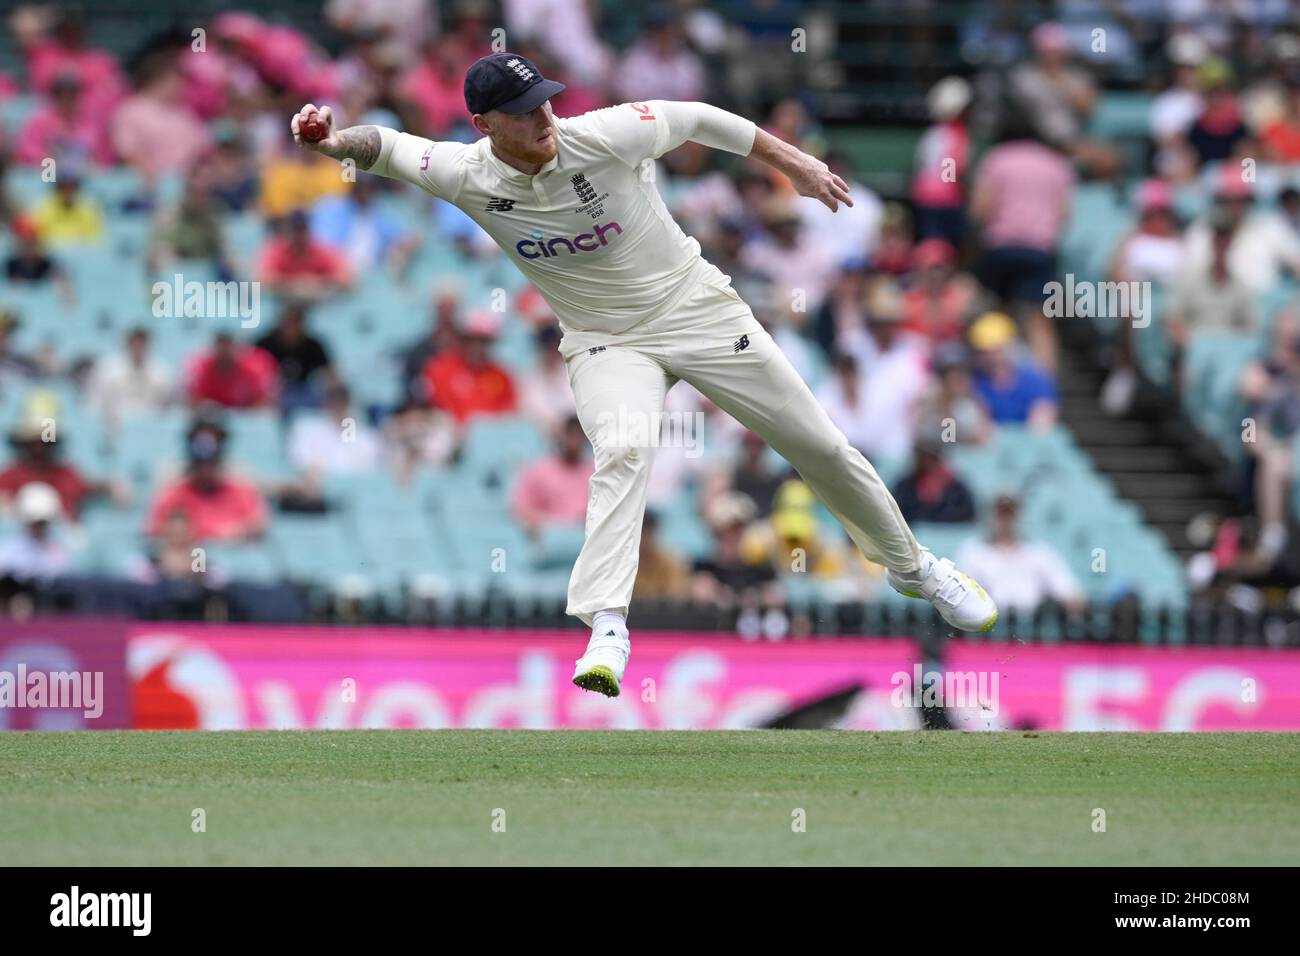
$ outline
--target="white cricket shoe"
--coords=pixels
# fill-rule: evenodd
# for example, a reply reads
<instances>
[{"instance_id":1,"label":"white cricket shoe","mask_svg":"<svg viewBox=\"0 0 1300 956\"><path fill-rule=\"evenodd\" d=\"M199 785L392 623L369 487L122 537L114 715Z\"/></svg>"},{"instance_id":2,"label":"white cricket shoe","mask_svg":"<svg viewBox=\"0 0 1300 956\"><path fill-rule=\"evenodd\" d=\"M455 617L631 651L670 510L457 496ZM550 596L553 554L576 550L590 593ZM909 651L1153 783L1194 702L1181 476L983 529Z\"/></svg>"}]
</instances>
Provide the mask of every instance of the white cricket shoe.
<instances>
[{"instance_id":1,"label":"white cricket shoe","mask_svg":"<svg viewBox=\"0 0 1300 956\"><path fill-rule=\"evenodd\" d=\"M573 683L585 690L597 692L611 698L619 696L621 683L630 655L630 638L624 625L607 625L594 630L585 653L576 663Z\"/></svg>"},{"instance_id":2,"label":"white cricket shoe","mask_svg":"<svg viewBox=\"0 0 1300 956\"><path fill-rule=\"evenodd\" d=\"M950 625L960 630L987 632L997 623L998 611L995 603L975 580L956 569L951 559L938 560L928 549L921 548L921 567L914 575L903 575L890 570L887 574L887 580L894 589L905 596L929 601Z\"/></svg>"}]
</instances>

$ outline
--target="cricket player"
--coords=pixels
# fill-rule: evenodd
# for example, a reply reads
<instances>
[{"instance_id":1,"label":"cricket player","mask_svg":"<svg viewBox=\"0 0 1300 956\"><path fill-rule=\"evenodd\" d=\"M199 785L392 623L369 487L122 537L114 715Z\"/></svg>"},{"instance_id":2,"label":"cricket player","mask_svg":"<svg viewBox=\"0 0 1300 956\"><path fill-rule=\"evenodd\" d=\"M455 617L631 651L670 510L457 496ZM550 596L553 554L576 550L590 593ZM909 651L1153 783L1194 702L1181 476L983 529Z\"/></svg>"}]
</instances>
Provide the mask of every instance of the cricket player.
<instances>
[{"instance_id":1,"label":"cricket player","mask_svg":"<svg viewBox=\"0 0 1300 956\"><path fill-rule=\"evenodd\" d=\"M762 160L783 173L801 196L817 198L835 212L840 204L853 205L845 183L822 162L760 129L751 121L701 102L636 101L568 118L554 116L548 101L564 89L524 57L501 52L478 59L465 75L465 103L482 138L472 144L437 142L373 125L334 130L331 110L307 104L290 122L299 144L381 176L401 179L459 207L492 237L550 304L563 330L559 348L566 361L578 416L595 452L583 546L572 573L566 610L592 628L591 639L573 674L576 686L617 697L631 650L626 620L638 564L638 547L656 436L631 442L612 422L659 422L668 389L683 380L764 440L792 465L870 559L887 567L890 586L908 596L928 600L948 623L961 630L988 631L998 618L995 604L976 582L919 545L875 469L844 437L721 271L701 257L699 244L674 222L654 184L653 161L687 141ZM314 117L328 125L325 138L309 144L299 132Z\"/></svg>"}]
</instances>

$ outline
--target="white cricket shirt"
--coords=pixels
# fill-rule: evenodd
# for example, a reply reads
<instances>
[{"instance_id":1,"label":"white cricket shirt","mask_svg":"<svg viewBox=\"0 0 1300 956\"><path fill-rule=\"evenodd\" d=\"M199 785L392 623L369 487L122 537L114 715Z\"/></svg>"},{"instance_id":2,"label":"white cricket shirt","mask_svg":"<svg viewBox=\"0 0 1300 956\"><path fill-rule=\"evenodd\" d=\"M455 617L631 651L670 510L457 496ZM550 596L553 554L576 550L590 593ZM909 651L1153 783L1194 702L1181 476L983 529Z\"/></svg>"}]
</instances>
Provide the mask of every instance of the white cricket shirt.
<instances>
[{"instance_id":1,"label":"white cricket shirt","mask_svg":"<svg viewBox=\"0 0 1300 956\"><path fill-rule=\"evenodd\" d=\"M382 128L383 149L371 172L412 183L462 209L496 241L549 303L565 331L619 334L667 313L700 281L730 282L724 274L701 257L699 242L685 234L671 217L655 186L652 161L689 139L742 155L750 153L756 133L754 123L706 104L653 100L603 108L572 118L554 118L558 153L533 176L517 171L494 156L486 136L472 144L438 142Z\"/></svg>"}]
</instances>

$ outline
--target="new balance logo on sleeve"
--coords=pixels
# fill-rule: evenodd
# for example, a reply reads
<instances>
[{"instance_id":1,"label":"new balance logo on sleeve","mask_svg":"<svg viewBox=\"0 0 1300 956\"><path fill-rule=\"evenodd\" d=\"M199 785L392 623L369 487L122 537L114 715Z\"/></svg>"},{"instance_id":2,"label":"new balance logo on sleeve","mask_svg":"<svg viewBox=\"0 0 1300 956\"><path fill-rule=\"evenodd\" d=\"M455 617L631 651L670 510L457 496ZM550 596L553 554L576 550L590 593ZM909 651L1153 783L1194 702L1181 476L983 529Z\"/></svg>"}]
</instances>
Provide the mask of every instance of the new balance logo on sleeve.
<instances>
[{"instance_id":1,"label":"new balance logo on sleeve","mask_svg":"<svg viewBox=\"0 0 1300 956\"><path fill-rule=\"evenodd\" d=\"M496 212L503 211L511 211L517 200L495 197L491 197L484 211L492 211Z\"/></svg>"},{"instance_id":2,"label":"new balance logo on sleeve","mask_svg":"<svg viewBox=\"0 0 1300 956\"><path fill-rule=\"evenodd\" d=\"M733 352L738 353L748 348L749 344L748 335L743 335L734 343Z\"/></svg>"}]
</instances>

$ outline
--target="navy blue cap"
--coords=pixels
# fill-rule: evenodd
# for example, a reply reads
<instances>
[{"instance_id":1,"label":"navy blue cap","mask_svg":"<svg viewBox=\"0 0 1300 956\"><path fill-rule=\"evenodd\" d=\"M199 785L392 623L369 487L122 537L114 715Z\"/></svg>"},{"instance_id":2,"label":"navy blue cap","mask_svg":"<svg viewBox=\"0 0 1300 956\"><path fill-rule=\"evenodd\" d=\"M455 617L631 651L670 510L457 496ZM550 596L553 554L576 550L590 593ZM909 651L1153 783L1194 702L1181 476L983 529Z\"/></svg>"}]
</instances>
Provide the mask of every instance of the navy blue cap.
<instances>
[{"instance_id":1,"label":"navy blue cap","mask_svg":"<svg viewBox=\"0 0 1300 956\"><path fill-rule=\"evenodd\" d=\"M563 91L566 86L555 81L545 79L535 65L525 57L504 52L489 55L479 59L467 70L464 87L466 106L471 114L483 114L493 109L512 114L529 113L551 97Z\"/></svg>"}]
</instances>

